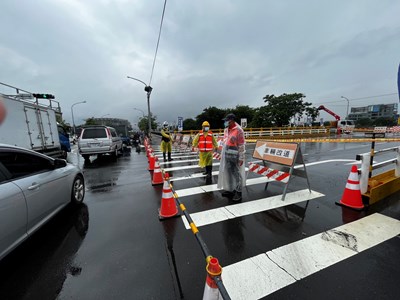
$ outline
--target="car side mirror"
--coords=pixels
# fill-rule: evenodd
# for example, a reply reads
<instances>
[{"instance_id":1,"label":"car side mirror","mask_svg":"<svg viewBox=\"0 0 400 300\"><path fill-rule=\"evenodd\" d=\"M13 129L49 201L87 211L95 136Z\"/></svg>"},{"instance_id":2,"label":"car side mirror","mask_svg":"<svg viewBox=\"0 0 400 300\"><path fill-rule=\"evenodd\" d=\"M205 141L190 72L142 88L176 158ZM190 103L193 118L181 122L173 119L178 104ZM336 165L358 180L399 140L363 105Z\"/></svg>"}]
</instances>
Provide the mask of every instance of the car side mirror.
<instances>
[{"instance_id":1,"label":"car side mirror","mask_svg":"<svg viewBox=\"0 0 400 300\"><path fill-rule=\"evenodd\" d=\"M66 160L57 158L54 161L54 168L59 168L66 167L67 165L67 164Z\"/></svg>"}]
</instances>

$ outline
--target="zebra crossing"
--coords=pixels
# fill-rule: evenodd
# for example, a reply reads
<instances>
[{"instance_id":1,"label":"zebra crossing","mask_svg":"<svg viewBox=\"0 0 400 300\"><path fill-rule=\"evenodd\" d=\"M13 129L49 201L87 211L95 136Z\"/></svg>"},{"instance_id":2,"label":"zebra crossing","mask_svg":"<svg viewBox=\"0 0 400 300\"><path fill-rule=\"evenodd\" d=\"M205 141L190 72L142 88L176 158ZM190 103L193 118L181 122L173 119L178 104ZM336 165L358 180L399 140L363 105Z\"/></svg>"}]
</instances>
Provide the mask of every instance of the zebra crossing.
<instances>
[{"instance_id":1,"label":"zebra crossing","mask_svg":"<svg viewBox=\"0 0 400 300\"><path fill-rule=\"evenodd\" d=\"M400 221L382 214L376 213L355 221L339 226L279 247L231 264L224 267L222 276L225 287L232 299L259 299L333 265L349 258L390 239L400 234ZM267 197L239 203L235 203L201 211L190 211L190 215L197 227L210 226L237 218L305 202L324 199L324 194L315 190L303 189L287 193L283 202L280 195ZM162 167L165 172L175 172L170 182L176 182L174 188L179 199L185 197L185 201L189 203L192 196L208 193L218 193L217 184L199 185L197 181L193 181L193 186L180 188L180 182L189 182L194 179L198 179L203 176L199 171L196 158L185 159L176 152L176 160L168 163L174 163L173 167L166 163ZM262 176L247 179L246 187L259 184L266 184L275 180ZM352 162L348 159L327 160L326 163L340 162L344 165ZM190 170L194 170L192 174L180 176L180 171ZM183 226L188 230L191 228L184 217L182 217ZM325 162L313 162L305 165L310 166L318 165ZM219 161L213 161L214 170L219 166ZM213 171L213 176L218 176L218 171Z\"/></svg>"}]
</instances>

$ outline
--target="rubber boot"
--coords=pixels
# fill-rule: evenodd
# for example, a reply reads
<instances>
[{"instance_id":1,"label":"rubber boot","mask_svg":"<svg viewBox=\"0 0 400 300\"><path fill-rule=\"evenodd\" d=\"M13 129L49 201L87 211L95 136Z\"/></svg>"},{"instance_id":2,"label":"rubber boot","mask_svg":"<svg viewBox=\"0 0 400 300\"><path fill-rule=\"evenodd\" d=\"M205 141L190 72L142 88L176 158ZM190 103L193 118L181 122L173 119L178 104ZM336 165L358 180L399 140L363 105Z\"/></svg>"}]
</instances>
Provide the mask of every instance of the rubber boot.
<instances>
[{"instance_id":1,"label":"rubber boot","mask_svg":"<svg viewBox=\"0 0 400 300\"><path fill-rule=\"evenodd\" d=\"M232 199L232 201L233 201L237 202L242 200L242 193L237 191L236 191Z\"/></svg>"},{"instance_id":2,"label":"rubber boot","mask_svg":"<svg viewBox=\"0 0 400 300\"><path fill-rule=\"evenodd\" d=\"M212 166L206 166L206 174L207 172L206 179L206 184L211 184L212 182Z\"/></svg>"},{"instance_id":3,"label":"rubber boot","mask_svg":"<svg viewBox=\"0 0 400 300\"><path fill-rule=\"evenodd\" d=\"M168 152L168 161L172 161L173 159L171 157L171 152Z\"/></svg>"},{"instance_id":4,"label":"rubber boot","mask_svg":"<svg viewBox=\"0 0 400 300\"><path fill-rule=\"evenodd\" d=\"M164 151L163 154L163 158L165 163L167 161L166 157L166 153Z\"/></svg>"}]
</instances>

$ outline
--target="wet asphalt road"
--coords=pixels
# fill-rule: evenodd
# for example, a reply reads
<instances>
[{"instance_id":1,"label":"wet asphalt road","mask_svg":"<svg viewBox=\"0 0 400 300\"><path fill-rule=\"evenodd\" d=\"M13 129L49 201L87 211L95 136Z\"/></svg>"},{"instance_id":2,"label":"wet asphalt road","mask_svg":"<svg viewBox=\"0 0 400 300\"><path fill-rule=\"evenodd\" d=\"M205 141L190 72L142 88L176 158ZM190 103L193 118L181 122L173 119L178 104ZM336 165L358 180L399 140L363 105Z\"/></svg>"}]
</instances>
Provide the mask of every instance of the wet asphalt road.
<instances>
[{"instance_id":1,"label":"wet asphalt road","mask_svg":"<svg viewBox=\"0 0 400 300\"><path fill-rule=\"evenodd\" d=\"M158 218L162 190L162 186L152 186L145 153L131 152L114 161L106 156L84 165L81 157L75 153L70 153L69 160L83 168L86 180L86 191L85 204L78 208L68 207L10 255L0 262L0 299L180 299L202 299L205 280L205 264L203 255L191 231L185 229L180 218L173 218L160 222ZM395 194L364 212L357 212L335 205L334 201L340 200L351 166L339 161L309 166L307 170L312 189L327 196L310 202L307 207L302 203L213 224L198 228L213 256L218 257L222 266L228 265L358 219L375 212L400 220L400 193ZM398 297L400 254L400 240L398 236L379 245L325 269L269 295L265 299L394 299ZM323 143L304 143L301 148L306 163L335 159L355 159L356 154L369 152L370 143L345 144ZM221 197L220 192L212 192L181 198L189 212L197 212L232 204L225 198ZM283 193L281 184L270 183L266 192L263 184L250 186L243 193L243 202ZM174 183L175 190L204 185L204 179L198 178ZM299 178L290 183L289 191L306 188L305 180ZM172 171L174 177L186 176L201 169ZM375 149L398 146L394 143L378 144ZM248 145L249 159L255 146ZM154 143L155 149L159 143L155 136Z\"/></svg>"}]
</instances>

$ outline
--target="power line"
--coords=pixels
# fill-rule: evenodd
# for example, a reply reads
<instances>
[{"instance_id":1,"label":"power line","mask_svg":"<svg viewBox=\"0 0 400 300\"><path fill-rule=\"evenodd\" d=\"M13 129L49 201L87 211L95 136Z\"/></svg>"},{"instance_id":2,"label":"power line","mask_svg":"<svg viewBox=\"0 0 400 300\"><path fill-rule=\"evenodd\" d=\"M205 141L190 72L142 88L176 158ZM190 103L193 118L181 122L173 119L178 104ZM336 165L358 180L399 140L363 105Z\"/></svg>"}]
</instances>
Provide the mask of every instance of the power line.
<instances>
[{"instance_id":1,"label":"power line","mask_svg":"<svg viewBox=\"0 0 400 300\"><path fill-rule=\"evenodd\" d=\"M359 98L348 99L351 100L361 100L366 99L379 97L386 96L397 95L397 93L391 93L389 94L384 94L372 96Z\"/></svg>"},{"instance_id":2,"label":"power line","mask_svg":"<svg viewBox=\"0 0 400 300\"><path fill-rule=\"evenodd\" d=\"M380 97L387 96L397 95L399 93L391 93L387 94L384 94L371 96L356 98L349 98L349 101L354 101L367 99ZM332 103L336 103L346 101L344 100L338 100L334 101L331 101L317 102L313 104L321 104Z\"/></svg>"},{"instance_id":3,"label":"power line","mask_svg":"<svg viewBox=\"0 0 400 300\"><path fill-rule=\"evenodd\" d=\"M149 82L148 86L149 85L150 87L152 79L154 71L155 64L158 51L159 44L162 28L163 22L165 11L167 0L165 0L163 9L161 21L160 26L158 38L156 48L155 54L153 62L151 74Z\"/></svg>"}]
</instances>

